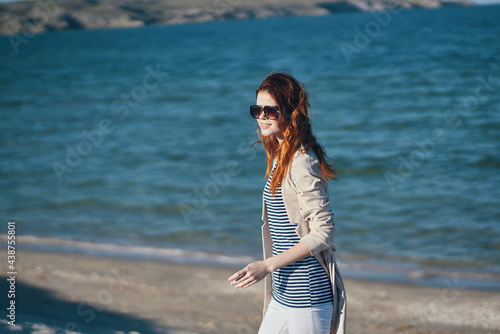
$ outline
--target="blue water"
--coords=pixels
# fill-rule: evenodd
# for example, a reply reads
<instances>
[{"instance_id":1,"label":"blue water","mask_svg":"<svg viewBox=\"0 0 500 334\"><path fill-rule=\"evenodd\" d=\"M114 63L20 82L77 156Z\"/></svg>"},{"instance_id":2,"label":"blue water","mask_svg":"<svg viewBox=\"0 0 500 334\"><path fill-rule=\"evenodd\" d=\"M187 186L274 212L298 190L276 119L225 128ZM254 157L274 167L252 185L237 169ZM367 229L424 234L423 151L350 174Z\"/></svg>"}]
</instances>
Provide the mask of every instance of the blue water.
<instances>
[{"instance_id":1,"label":"blue water","mask_svg":"<svg viewBox=\"0 0 500 334\"><path fill-rule=\"evenodd\" d=\"M500 5L488 6L406 11L385 16L379 24L371 13L349 13L318 17L298 17L107 30L55 32L30 36L28 42L13 48L7 36L0 39L0 101L2 117L0 124L0 216L6 233L8 220L17 222L16 232L27 247L54 247L70 251L72 244L125 249L164 249L206 252L212 254L259 257L261 250L260 223L265 157L261 148L248 149L256 139L256 122L250 118L247 107L255 101L255 89L267 73L276 69L288 69L310 89L314 132L335 162L340 176L329 185L337 224L336 244L340 260L351 268L389 267L394 270L451 270L468 274L500 275L500 24Z\"/></svg>"}]
</instances>

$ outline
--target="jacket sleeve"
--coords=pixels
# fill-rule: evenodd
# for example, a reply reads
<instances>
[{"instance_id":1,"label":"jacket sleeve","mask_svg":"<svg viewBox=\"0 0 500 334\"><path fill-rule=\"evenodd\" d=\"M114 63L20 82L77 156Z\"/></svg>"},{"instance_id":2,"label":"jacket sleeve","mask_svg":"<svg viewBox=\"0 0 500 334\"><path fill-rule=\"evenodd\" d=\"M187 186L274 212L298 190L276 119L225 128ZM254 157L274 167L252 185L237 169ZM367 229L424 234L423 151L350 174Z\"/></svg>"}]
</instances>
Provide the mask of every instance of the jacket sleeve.
<instances>
[{"instance_id":1,"label":"jacket sleeve","mask_svg":"<svg viewBox=\"0 0 500 334\"><path fill-rule=\"evenodd\" d=\"M335 231L334 220L334 216L331 209L328 192L327 179L323 177L319 161L316 157L308 154L299 154L292 163L290 174L297 190L299 209L303 220L307 222L309 226L309 233L302 237L302 240L308 248L313 256L328 248L333 244Z\"/></svg>"}]
</instances>

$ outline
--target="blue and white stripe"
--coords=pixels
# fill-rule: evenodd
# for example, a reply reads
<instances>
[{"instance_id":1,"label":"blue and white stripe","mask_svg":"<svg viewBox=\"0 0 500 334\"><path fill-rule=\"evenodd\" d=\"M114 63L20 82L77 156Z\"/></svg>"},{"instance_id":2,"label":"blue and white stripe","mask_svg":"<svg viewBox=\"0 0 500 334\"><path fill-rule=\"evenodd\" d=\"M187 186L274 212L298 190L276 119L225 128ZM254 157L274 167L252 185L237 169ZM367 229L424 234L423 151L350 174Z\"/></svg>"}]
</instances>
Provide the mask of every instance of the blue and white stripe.
<instances>
[{"instance_id":1,"label":"blue and white stripe","mask_svg":"<svg viewBox=\"0 0 500 334\"><path fill-rule=\"evenodd\" d=\"M280 303L290 307L310 307L315 306L332 301L332 290L330 280L326 272L317 260L311 256L277 270L272 273L272 279L273 297ZM266 205L271 234L273 245L273 256L287 250L297 244L300 240L295 231L296 225L290 223L284 204L281 191L281 187L277 189L275 196L273 197L270 191L270 183L272 176L272 172L264 189L263 197Z\"/></svg>"}]
</instances>

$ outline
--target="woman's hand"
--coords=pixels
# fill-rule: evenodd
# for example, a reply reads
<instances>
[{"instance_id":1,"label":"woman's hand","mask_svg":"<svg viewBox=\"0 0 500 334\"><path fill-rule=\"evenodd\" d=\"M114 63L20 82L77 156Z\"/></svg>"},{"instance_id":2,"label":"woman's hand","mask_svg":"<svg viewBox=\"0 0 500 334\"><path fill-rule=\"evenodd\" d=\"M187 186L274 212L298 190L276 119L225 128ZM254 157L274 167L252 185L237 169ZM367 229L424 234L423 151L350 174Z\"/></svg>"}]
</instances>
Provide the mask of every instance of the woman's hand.
<instances>
[{"instance_id":1,"label":"woman's hand","mask_svg":"<svg viewBox=\"0 0 500 334\"><path fill-rule=\"evenodd\" d=\"M264 278L272 272L272 271L265 261L258 261L250 264L241 270L232 275L228 280L236 289L241 288L245 288L250 286L258 282Z\"/></svg>"},{"instance_id":2,"label":"woman's hand","mask_svg":"<svg viewBox=\"0 0 500 334\"><path fill-rule=\"evenodd\" d=\"M248 287L258 282L274 271L285 266L312 255L311 253L303 241L301 241L289 249L275 256L270 257L263 261L259 261L251 263L241 270L231 276L228 280L236 289Z\"/></svg>"}]
</instances>

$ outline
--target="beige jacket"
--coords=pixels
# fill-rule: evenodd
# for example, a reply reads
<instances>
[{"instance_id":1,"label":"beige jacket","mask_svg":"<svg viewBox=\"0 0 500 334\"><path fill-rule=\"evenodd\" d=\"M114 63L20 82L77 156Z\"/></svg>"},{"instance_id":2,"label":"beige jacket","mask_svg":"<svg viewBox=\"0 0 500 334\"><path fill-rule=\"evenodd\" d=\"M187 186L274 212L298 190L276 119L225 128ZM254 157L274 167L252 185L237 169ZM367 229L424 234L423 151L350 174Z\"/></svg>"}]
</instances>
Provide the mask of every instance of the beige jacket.
<instances>
[{"instance_id":1,"label":"beige jacket","mask_svg":"<svg viewBox=\"0 0 500 334\"><path fill-rule=\"evenodd\" d=\"M323 177L317 156L312 152L303 153L298 151L293 158L290 170L282 186L282 193L285 206L290 222L297 225L296 233L327 272L332 284L334 311L331 334L346 334L346 295L344 286L334 253L335 249L333 245L335 229L333 222L333 214L330 207L328 187L328 180ZM263 209L262 218L264 222L262 229L264 259L272 256L272 241L269 226L265 201L263 199ZM272 290L271 278L269 274L265 281L265 293L264 314L271 300Z\"/></svg>"}]
</instances>

